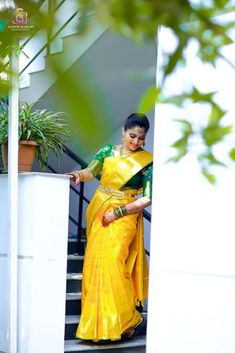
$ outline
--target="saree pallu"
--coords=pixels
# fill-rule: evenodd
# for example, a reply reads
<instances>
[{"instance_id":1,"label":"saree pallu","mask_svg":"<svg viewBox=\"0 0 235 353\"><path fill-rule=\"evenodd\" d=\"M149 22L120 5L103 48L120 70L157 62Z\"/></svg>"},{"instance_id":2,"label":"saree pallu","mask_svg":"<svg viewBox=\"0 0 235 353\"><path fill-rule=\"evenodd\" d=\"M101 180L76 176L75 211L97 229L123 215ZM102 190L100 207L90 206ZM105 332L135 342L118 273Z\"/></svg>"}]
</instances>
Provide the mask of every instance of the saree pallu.
<instances>
[{"instance_id":1,"label":"saree pallu","mask_svg":"<svg viewBox=\"0 0 235 353\"><path fill-rule=\"evenodd\" d=\"M108 194L98 188L87 210L87 245L83 269L82 292L82 313L76 334L76 338L86 339L95 341L104 340L119 340L124 332L139 325L142 320L140 313L136 310L136 306L144 301L147 296L148 272L146 259L144 251L143 230L143 221L142 212L128 215L119 218L105 227L102 224L103 215L117 207L125 205L135 200L133 193L136 194L136 190L125 190L125 195L121 196L113 195Z\"/></svg>"}]
</instances>

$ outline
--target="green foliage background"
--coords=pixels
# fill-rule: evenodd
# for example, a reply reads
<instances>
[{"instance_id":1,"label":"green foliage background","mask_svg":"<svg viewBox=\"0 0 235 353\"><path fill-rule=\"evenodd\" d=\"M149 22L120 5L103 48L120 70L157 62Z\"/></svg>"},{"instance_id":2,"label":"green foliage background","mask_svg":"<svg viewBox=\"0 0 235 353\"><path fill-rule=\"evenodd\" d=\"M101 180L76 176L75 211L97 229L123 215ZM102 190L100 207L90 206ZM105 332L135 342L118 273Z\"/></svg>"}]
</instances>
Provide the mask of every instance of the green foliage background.
<instances>
[{"instance_id":1,"label":"green foliage background","mask_svg":"<svg viewBox=\"0 0 235 353\"><path fill-rule=\"evenodd\" d=\"M203 63L215 66L218 59L222 59L234 68L234 64L230 62L223 56L221 48L233 43L231 32L234 26L234 20L221 23L216 19L219 15L235 11L234 1L226 0L217 0L205 1L195 0L191 1L183 0L127 0L79 0L78 5L80 12L80 20L78 24L78 30L81 36L90 30L92 15L94 16L111 31L127 36L140 45L146 41L157 41L157 29L161 26L165 26L171 29L175 36L177 44L171 52L164 53L163 69L163 80L160 88L150 87L143 96L137 107L139 111L148 112L157 101L163 104L173 104L182 108L186 101L194 104L199 102L204 103L208 106L210 111L207 121L200 130L196 132L190 121L186 119L177 121L180 131L180 138L171 145L175 152L170 161L177 162L189 152L189 140L195 133L199 134L204 145L204 151L198 154L198 158L202 172L210 182L214 183L216 179L211 170L213 165L224 166L224 162L217 159L214 154L214 147L233 132L233 126L226 124L224 119L226 113L215 100L215 92L203 92L192 86L180 94L165 98L162 93L164 89L166 78L173 74L178 67L185 65L185 51L192 38L198 43L197 55ZM87 113L94 121L97 117L94 110L90 105L91 101L97 102L98 92L82 92L82 80L74 93L74 87L71 83L71 77L64 76L61 92L66 98L68 104L75 111L72 115L77 116L76 105L73 100L75 96L83 99L82 112L85 117ZM42 14L33 1L27 1L27 10L35 25L35 30L52 30L55 23L53 13ZM3 60L9 48L14 42L15 33L4 28L4 22L9 16L9 12L0 13L2 23L0 30L1 38L0 55ZM5 95L9 89L7 81L0 79L0 95ZM88 130L86 119L79 120L79 128L86 134ZM52 71L59 75L61 70L60 63L52 64ZM233 147L229 152L230 159L235 161L235 149ZM9 71L2 60L0 67L1 72ZM101 106L100 116L106 117L105 107ZM88 99L83 95L90 95ZM93 131L97 135L100 131Z\"/></svg>"}]
</instances>

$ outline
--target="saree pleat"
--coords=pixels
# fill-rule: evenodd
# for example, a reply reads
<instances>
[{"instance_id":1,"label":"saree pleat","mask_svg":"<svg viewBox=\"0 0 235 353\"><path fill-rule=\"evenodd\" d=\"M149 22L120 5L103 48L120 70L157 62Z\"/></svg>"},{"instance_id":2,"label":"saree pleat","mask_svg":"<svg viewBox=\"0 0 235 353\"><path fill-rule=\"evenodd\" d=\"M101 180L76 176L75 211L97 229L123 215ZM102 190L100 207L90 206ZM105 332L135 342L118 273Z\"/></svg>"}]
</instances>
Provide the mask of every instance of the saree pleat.
<instances>
[{"instance_id":1,"label":"saree pleat","mask_svg":"<svg viewBox=\"0 0 235 353\"><path fill-rule=\"evenodd\" d=\"M106 339L117 340L121 338L121 334L129 329L137 326L142 320L141 316L136 309L137 300L131 274L128 270L127 265L130 245L136 236L138 214L134 214L123 217L110 224L107 228L102 226L102 218L104 213L117 207L121 204L130 202L130 200L122 198L117 200L113 199L107 201L99 211L95 217L92 224L88 240L84 265L82 291L82 316L76 333L76 337L84 339L101 340Z\"/></svg>"}]
</instances>

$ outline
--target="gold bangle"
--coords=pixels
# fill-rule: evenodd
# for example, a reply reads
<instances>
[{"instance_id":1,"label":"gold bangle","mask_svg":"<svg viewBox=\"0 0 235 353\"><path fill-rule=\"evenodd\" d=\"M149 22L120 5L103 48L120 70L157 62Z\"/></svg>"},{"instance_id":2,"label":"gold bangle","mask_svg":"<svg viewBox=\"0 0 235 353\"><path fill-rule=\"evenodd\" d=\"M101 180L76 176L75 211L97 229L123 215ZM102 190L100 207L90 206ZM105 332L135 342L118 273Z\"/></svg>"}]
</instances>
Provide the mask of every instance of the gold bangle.
<instances>
[{"instance_id":1,"label":"gold bangle","mask_svg":"<svg viewBox=\"0 0 235 353\"><path fill-rule=\"evenodd\" d=\"M75 171L74 174L76 178L79 176L80 182L84 181L83 176L81 171Z\"/></svg>"},{"instance_id":2,"label":"gold bangle","mask_svg":"<svg viewBox=\"0 0 235 353\"><path fill-rule=\"evenodd\" d=\"M128 214L127 209L125 206L121 206L123 216L127 215Z\"/></svg>"},{"instance_id":3,"label":"gold bangle","mask_svg":"<svg viewBox=\"0 0 235 353\"><path fill-rule=\"evenodd\" d=\"M117 209L116 207L113 211L116 218L120 218L121 216L121 212L120 214L119 206Z\"/></svg>"},{"instance_id":4,"label":"gold bangle","mask_svg":"<svg viewBox=\"0 0 235 353\"><path fill-rule=\"evenodd\" d=\"M127 215L127 210L125 206L122 206L118 207L113 210L114 214L117 218L123 217L123 216Z\"/></svg>"}]
</instances>

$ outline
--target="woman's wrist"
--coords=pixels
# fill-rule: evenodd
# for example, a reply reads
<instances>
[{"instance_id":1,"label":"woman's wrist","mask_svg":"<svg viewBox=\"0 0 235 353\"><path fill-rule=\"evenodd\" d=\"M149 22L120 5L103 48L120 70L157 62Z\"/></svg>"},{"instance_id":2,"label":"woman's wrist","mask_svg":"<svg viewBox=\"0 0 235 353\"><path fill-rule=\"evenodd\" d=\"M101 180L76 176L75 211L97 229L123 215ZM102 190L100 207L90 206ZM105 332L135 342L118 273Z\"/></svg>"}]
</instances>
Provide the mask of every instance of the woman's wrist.
<instances>
[{"instance_id":1,"label":"woman's wrist","mask_svg":"<svg viewBox=\"0 0 235 353\"><path fill-rule=\"evenodd\" d=\"M77 179L78 176L80 181L81 182L85 181L84 180L83 176L82 171L76 171L73 173Z\"/></svg>"},{"instance_id":2,"label":"woman's wrist","mask_svg":"<svg viewBox=\"0 0 235 353\"><path fill-rule=\"evenodd\" d=\"M113 211L115 218L119 218L124 216L128 214L127 209L125 206L121 206L116 208L113 210Z\"/></svg>"}]
</instances>

